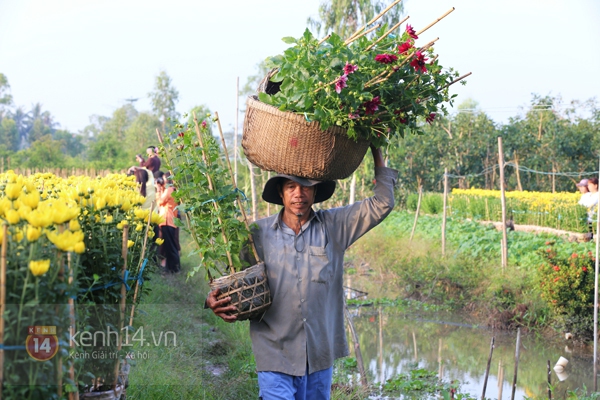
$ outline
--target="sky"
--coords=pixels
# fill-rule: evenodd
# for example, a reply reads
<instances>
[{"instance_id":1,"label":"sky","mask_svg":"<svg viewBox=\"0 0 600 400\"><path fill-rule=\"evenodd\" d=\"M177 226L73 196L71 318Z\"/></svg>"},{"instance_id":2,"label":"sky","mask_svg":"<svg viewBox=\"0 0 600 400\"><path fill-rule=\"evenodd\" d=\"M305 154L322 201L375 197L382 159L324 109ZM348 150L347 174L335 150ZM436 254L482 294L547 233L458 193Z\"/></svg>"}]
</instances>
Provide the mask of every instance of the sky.
<instances>
[{"instance_id":1,"label":"sky","mask_svg":"<svg viewBox=\"0 0 600 400\"><path fill-rule=\"evenodd\" d=\"M224 130L232 130L243 123L243 114L237 115L237 81L241 88L249 77L257 73L256 65L267 57L279 54L288 46L280 40L287 36L300 37L307 26L307 17L317 17L320 0L168 0L0 0L0 71L8 78L15 105L28 110L37 102L52 114L63 129L78 132L88 125L92 115L109 116L130 99L139 99L134 104L139 111L150 111L148 93L153 90L155 77L164 69L179 92L178 112L183 113L198 105L205 105L219 114ZM465 86L453 84L451 92L458 94L454 107L468 99L476 100L478 107L497 123L507 123L509 117L523 115L534 95L562 97L561 107L567 107L572 100L586 101L600 94L600 23L600 0L403 0L404 14L410 17L407 22L418 31L453 7L454 11L423 34L417 43L422 45L439 36L435 49L441 65L457 69L461 74L472 72ZM240 98L239 108L246 99Z\"/></svg>"}]
</instances>

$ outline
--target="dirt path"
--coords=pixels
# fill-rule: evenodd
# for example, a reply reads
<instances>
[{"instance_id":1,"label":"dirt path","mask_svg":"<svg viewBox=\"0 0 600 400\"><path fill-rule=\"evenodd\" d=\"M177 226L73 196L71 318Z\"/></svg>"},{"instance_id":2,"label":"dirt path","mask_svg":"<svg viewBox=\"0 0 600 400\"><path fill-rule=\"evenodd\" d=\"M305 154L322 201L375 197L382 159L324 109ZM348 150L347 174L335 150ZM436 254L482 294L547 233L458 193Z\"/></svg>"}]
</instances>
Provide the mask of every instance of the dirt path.
<instances>
[{"instance_id":1,"label":"dirt path","mask_svg":"<svg viewBox=\"0 0 600 400\"><path fill-rule=\"evenodd\" d=\"M583 241L585 234L556 229L547 227L543 227L532 225L516 225L515 223L514 228L515 231L519 231L531 233L545 233L560 236L566 237L569 241ZM481 221L482 224L490 224L494 226L497 230L501 230L502 224L501 222L489 221Z\"/></svg>"}]
</instances>

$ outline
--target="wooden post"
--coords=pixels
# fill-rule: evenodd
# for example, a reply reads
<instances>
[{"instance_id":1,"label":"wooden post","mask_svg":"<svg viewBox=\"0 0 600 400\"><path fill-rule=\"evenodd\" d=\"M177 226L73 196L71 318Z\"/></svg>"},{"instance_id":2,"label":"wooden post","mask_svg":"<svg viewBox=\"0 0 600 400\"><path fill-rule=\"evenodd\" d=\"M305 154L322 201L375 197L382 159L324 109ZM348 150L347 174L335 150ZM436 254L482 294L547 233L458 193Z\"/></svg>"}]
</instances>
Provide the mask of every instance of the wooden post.
<instances>
[{"instance_id":1,"label":"wooden post","mask_svg":"<svg viewBox=\"0 0 600 400\"><path fill-rule=\"evenodd\" d=\"M75 308L74 303L74 299L71 297L69 297L68 301L70 320L70 324L71 332L75 332L76 330ZM70 286L73 284L74 276L72 267L71 262L71 252L67 252L67 262L69 274L68 277L68 282ZM76 388L77 387L77 383L75 375L74 360L72 360L69 365L69 376ZM68 396L69 400L79 400L79 394L78 390L74 392L69 392ZM69 347L73 348L73 344L70 340Z\"/></svg>"},{"instance_id":2,"label":"wooden post","mask_svg":"<svg viewBox=\"0 0 600 400\"><path fill-rule=\"evenodd\" d=\"M355 199L356 179L356 172L357 171L353 172L350 185L350 191L348 204L353 204L355 203Z\"/></svg>"},{"instance_id":3,"label":"wooden post","mask_svg":"<svg viewBox=\"0 0 600 400\"><path fill-rule=\"evenodd\" d=\"M125 318L127 290L126 285L126 273L128 264L127 260L128 252L128 235L129 225L125 224L123 227L122 252L123 263L121 273L122 280L121 291L120 311L119 320L119 335L123 330ZM118 382L119 371L120 367L120 359L117 357L115 368L115 376L113 384L113 390L115 390ZM119 337L117 344L117 350L120 351L122 347L122 342Z\"/></svg>"},{"instance_id":4,"label":"wooden post","mask_svg":"<svg viewBox=\"0 0 600 400\"><path fill-rule=\"evenodd\" d=\"M551 382L551 367L550 360L547 360L547 372L548 390L548 399L550 400L552 399Z\"/></svg>"},{"instance_id":5,"label":"wooden post","mask_svg":"<svg viewBox=\"0 0 600 400\"><path fill-rule=\"evenodd\" d=\"M6 260L8 236L8 226L5 222L2 227L3 231L0 260L0 344L4 345L4 317L6 298ZM2 399L2 390L3 380L4 354L4 350L0 348L0 399Z\"/></svg>"},{"instance_id":6,"label":"wooden post","mask_svg":"<svg viewBox=\"0 0 600 400\"><path fill-rule=\"evenodd\" d=\"M237 77L236 86L236 116L235 120L234 141L234 149L233 153L234 163L234 170L233 179L236 187L237 187L238 179L237 160L238 144L239 114L239 77Z\"/></svg>"},{"instance_id":7,"label":"wooden post","mask_svg":"<svg viewBox=\"0 0 600 400\"><path fill-rule=\"evenodd\" d=\"M515 154L515 160L514 158L515 166L515 171L516 175L517 183L518 190L522 192L523 190L522 183L521 183L519 167L518 158L516 151Z\"/></svg>"},{"instance_id":8,"label":"wooden post","mask_svg":"<svg viewBox=\"0 0 600 400\"><path fill-rule=\"evenodd\" d=\"M144 262L145 254L147 248L148 234L150 228L153 210L155 205L155 201L152 201L150 207L148 218L146 225L144 240L142 246L142 250L138 266L137 273L138 275L142 273L141 269ZM132 304L128 326L133 326L133 320L135 309L135 305L137 298L139 287L140 277L139 275L137 281L136 279L136 284L133 297Z\"/></svg>"},{"instance_id":9,"label":"wooden post","mask_svg":"<svg viewBox=\"0 0 600 400\"><path fill-rule=\"evenodd\" d=\"M414 361L417 362L418 362L418 349L417 345L416 336L414 331L412 331L413 344L414 352Z\"/></svg>"},{"instance_id":10,"label":"wooden post","mask_svg":"<svg viewBox=\"0 0 600 400\"><path fill-rule=\"evenodd\" d=\"M359 342L358 337L354 328L351 315L346 304L344 306L346 317L352 336L354 344L355 353L357 361L359 372L361 376L361 382L362 386L366 388L368 384L367 378L365 373L363 360Z\"/></svg>"},{"instance_id":11,"label":"wooden post","mask_svg":"<svg viewBox=\"0 0 600 400\"><path fill-rule=\"evenodd\" d=\"M600 245L600 210L597 210L597 231L595 236L596 240L595 267L594 296L594 347L593 345L594 353L593 357L594 373L594 391L598 390L597 380L598 380L597 368L598 362L598 319L599 297L599 267ZM598 195L600 200L600 192L599 190ZM599 165L600 167L600 160Z\"/></svg>"},{"instance_id":12,"label":"wooden post","mask_svg":"<svg viewBox=\"0 0 600 400\"><path fill-rule=\"evenodd\" d=\"M419 215L422 197L422 185L419 185L419 191L418 202L415 215L414 221L409 240L409 243L411 243L415 232Z\"/></svg>"},{"instance_id":13,"label":"wooden post","mask_svg":"<svg viewBox=\"0 0 600 400\"><path fill-rule=\"evenodd\" d=\"M485 400L485 396L490 367L493 353L495 337L492 337L490 347L490 351L489 355L485 374L484 378L484 382L483 387L481 400Z\"/></svg>"},{"instance_id":14,"label":"wooden post","mask_svg":"<svg viewBox=\"0 0 600 400\"><path fill-rule=\"evenodd\" d=\"M504 368L502 364L502 360L499 361L498 372L498 400L502 400L503 387L504 379Z\"/></svg>"},{"instance_id":15,"label":"wooden post","mask_svg":"<svg viewBox=\"0 0 600 400\"><path fill-rule=\"evenodd\" d=\"M251 220L255 221L258 219L257 214L257 197L255 184L254 167L252 163L248 160L247 161L247 162L249 170L250 180L251 192L252 214L253 219Z\"/></svg>"},{"instance_id":16,"label":"wooden post","mask_svg":"<svg viewBox=\"0 0 600 400\"><path fill-rule=\"evenodd\" d=\"M519 360L520 350L520 328L518 328L517 331L516 352L515 350L515 364L513 381L512 388L511 400L515 400L515 396L517 381L517 377Z\"/></svg>"},{"instance_id":17,"label":"wooden post","mask_svg":"<svg viewBox=\"0 0 600 400\"><path fill-rule=\"evenodd\" d=\"M449 169L445 168L444 173L444 187L443 208L442 231L441 233L442 237L442 257L446 256L445 255L446 237L446 230L447 208L448 186L448 170Z\"/></svg>"},{"instance_id":18,"label":"wooden post","mask_svg":"<svg viewBox=\"0 0 600 400\"><path fill-rule=\"evenodd\" d=\"M499 168L500 180L501 199L502 213L502 241L501 246L502 268L503 273L507 263L508 254L507 247L507 242L506 219L506 206L505 189L504 166L504 158L502 142L502 137L498 135Z\"/></svg>"}]
</instances>

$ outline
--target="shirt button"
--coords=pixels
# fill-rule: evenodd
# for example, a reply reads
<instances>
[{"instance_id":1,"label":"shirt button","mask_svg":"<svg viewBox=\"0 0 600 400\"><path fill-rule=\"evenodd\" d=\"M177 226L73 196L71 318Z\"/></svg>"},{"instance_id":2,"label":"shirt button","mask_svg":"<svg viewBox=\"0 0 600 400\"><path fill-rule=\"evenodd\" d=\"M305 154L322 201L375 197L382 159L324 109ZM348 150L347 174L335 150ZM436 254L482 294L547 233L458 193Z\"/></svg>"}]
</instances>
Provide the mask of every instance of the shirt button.
<instances>
[{"instance_id":1,"label":"shirt button","mask_svg":"<svg viewBox=\"0 0 600 400\"><path fill-rule=\"evenodd\" d=\"M303 322L307 321L306 320L306 318L303 318Z\"/></svg>"},{"instance_id":2,"label":"shirt button","mask_svg":"<svg viewBox=\"0 0 600 400\"><path fill-rule=\"evenodd\" d=\"M302 304L305 300L303 299L301 299Z\"/></svg>"},{"instance_id":3,"label":"shirt button","mask_svg":"<svg viewBox=\"0 0 600 400\"><path fill-rule=\"evenodd\" d=\"M299 278L299 282L302 282L302 278Z\"/></svg>"}]
</instances>

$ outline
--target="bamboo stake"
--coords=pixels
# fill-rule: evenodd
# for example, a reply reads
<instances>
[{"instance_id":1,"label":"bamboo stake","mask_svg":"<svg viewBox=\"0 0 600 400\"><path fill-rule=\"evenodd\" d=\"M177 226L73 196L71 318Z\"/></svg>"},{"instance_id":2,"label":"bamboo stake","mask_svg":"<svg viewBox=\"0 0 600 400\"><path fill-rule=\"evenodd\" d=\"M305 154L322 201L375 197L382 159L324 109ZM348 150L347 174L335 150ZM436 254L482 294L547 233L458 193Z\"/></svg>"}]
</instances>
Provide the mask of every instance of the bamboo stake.
<instances>
[{"instance_id":1,"label":"bamboo stake","mask_svg":"<svg viewBox=\"0 0 600 400\"><path fill-rule=\"evenodd\" d=\"M209 162L206 153L203 140L195 113L194 114L194 121L196 133L202 150L202 157L205 164L209 167ZM213 206L218 213L217 218L221 229L221 233L224 244L227 245L229 241L225 233L223 223L220 215L218 203L212 201ZM227 249L226 254L228 261L231 274L235 273L235 270L233 266L233 262L231 254ZM215 190L212 181L211 175L207 172L206 176L208 180L209 185L209 189L214 193Z\"/></svg>"},{"instance_id":2,"label":"bamboo stake","mask_svg":"<svg viewBox=\"0 0 600 400\"><path fill-rule=\"evenodd\" d=\"M455 83L460 81L464 79L472 74L472 72L467 73L457 78L451 82L437 90L440 91L454 84Z\"/></svg>"},{"instance_id":3,"label":"bamboo stake","mask_svg":"<svg viewBox=\"0 0 600 400\"><path fill-rule=\"evenodd\" d=\"M366 35L371 32L381 27L381 24L377 24L371 28L352 38L345 41L345 45L348 45L357 40L361 37Z\"/></svg>"},{"instance_id":4,"label":"bamboo stake","mask_svg":"<svg viewBox=\"0 0 600 400\"><path fill-rule=\"evenodd\" d=\"M361 376L361 383L363 387L367 387L368 383L364 368L364 364L360 347L359 341L352 321L352 317L350 313L346 304L344 304L344 310L346 315L346 319L351 332L354 344L355 353L357 361L359 372Z\"/></svg>"},{"instance_id":5,"label":"bamboo stake","mask_svg":"<svg viewBox=\"0 0 600 400\"><path fill-rule=\"evenodd\" d=\"M419 36L434 25L436 24L448 15L456 9L453 7L445 13L434 21L418 32L417 31L416 35Z\"/></svg>"},{"instance_id":6,"label":"bamboo stake","mask_svg":"<svg viewBox=\"0 0 600 400\"><path fill-rule=\"evenodd\" d=\"M239 118L239 75L236 81L236 114L234 136L234 153L233 151L234 159L234 167L233 180L235 185L237 185L238 176L237 163L238 140Z\"/></svg>"},{"instance_id":7,"label":"bamboo stake","mask_svg":"<svg viewBox=\"0 0 600 400\"><path fill-rule=\"evenodd\" d=\"M407 16L396 24L386 32L378 39L364 50L367 51L374 47L375 45L385 38L392 32L398 28L399 26L410 18L411 17Z\"/></svg>"},{"instance_id":8,"label":"bamboo stake","mask_svg":"<svg viewBox=\"0 0 600 400\"><path fill-rule=\"evenodd\" d=\"M154 208L155 202L153 201L150 206L150 209L146 226L144 242L143 242L141 254L140 259L137 270L137 274L141 274L141 269L147 247L148 234L151 223L152 213ZM139 287L139 281L141 277L138 277L135 287L134 294L132 302L132 306L128 325L133 327L133 320L135 308L135 305L137 298Z\"/></svg>"},{"instance_id":9,"label":"bamboo stake","mask_svg":"<svg viewBox=\"0 0 600 400\"><path fill-rule=\"evenodd\" d=\"M594 312L593 316L594 330L594 342L593 349L594 353L593 357L594 373L594 391L598 390L597 380L598 380L597 368L598 364L598 319L599 297L599 273L600 241L600 212L597 212L597 230L596 234L595 269L594 294ZM600 190L598 194L600 200ZM599 164L600 166L600 159Z\"/></svg>"},{"instance_id":10,"label":"bamboo stake","mask_svg":"<svg viewBox=\"0 0 600 400\"><path fill-rule=\"evenodd\" d=\"M237 186L235 180L233 177L233 173L231 165L229 158L228 152L220 122L220 119L217 112L215 112L216 120L220 135L225 157L230 174L232 178L232 183L233 187L237 190ZM251 230L250 229L248 222L246 213L240 198L239 193L236 193L236 199L239 207L242 213L245 225L247 230ZM259 259L258 254L256 250L254 242L251 234L249 234L248 237L255 259L258 263Z\"/></svg>"},{"instance_id":11,"label":"bamboo stake","mask_svg":"<svg viewBox=\"0 0 600 400\"><path fill-rule=\"evenodd\" d=\"M419 191L418 202L416 210L415 217L409 240L409 243L411 243L414 236L420 211L421 202L422 198L422 185L419 185Z\"/></svg>"},{"instance_id":12,"label":"bamboo stake","mask_svg":"<svg viewBox=\"0 0 600 400\"><path fill-rule=\"evenodd\" d=\"M520 328L518 328L517 331L516 352L515 350L515 361L514 376L513 380L512 389L511 400L514 400L515 396L516 387L517 381L517 376L519 359L520 351Z\"/></svg>"},{"instance_id":13,"label":"bamboo stake","mask_svg":"<svg viewBox=\"0 0 600 400\"><path fill-rule=\"evenodd\" d=\"M380 18L386 13L394 6L400 2L402 0L395 0L394 2L389 5L389 6L368 22L352 34L347 40L353 39L358 34L369 25L373 23Z\"/></svg>"},{"instance_id":14,"label":"bamboo stake","mask_svg":"<svg viewBox=\"0 0 600 400\"><path fill-rule=\"evenodd\" d=\"M74 299L71 297L69 297L68 302L69 307L70 323L71 332L75 332L76 327ZM68 281L69 285L73 284L74 277L73 270L71 266L71 252L67 252L67 263L69 272ZM69 376L75 387L77 384L75 376L74 362L71 360L69 367ZM78 390L74 392L69 392L69 400L79 400L79 395ZM70 347L73 348L73 344L70 340Z\"/></svg>"},{"instance_id":15,"label":"bamboo stake","mask_svg":"<svg viewBox=\"0 0 600 400\"><path fill-rule=\"evenodd\" d=\"M127 260L128 252L128 237L129 225L125 224L123 227L122 252L123 264L121 272L122 279L123 281L121 287L120 316L119 314L119 333L122 332L124 325L126 306L126 298L127 294L126 281L126 273L128 264ZM118 381L120 362L119 358L117 357L114 374L115 374L113 385L113 390L116 390L117 385ZM122 347L122 341L119 339L117 339L117 350L120 351Z\"/></svg>"},{"instance_id":16,"label":"bamboo stake","mask_svg":"<svg viewBox=\"0 0 600 400\"><path fill-rule=\"evenodd\" d=\"M550 400L552 399L551 382L551 367L550 360L547 360L547 372L548 390L548 399Z\"/></svg>"},{"instance_id":17,"label":"bamboo stake","mask_svg":"<svg viewBox=\"0 0 600 400\"><path fill-rule=\"evenodd\" d=\"M503 389L504 383L504 368L502 364L502 360L499 361L498 370L498 400L502 400Z\"/></svg>"},{"instance_id":18,"label":"bamboo stake","mask_svg":"<svg viewBox=\"0 0 600 400\"><path fill-rule=\"evenodd\" d=\"M445 168L444 177L444 187L443 208L442 231L442 257L446 256L445 255L446 235L446 229L447 209L448 187L448 170L449 169Z\"/></svg>"},{"instance_id":19,"label":"bamboo stake","mask_svg":"<svg viewBox=\"0 0 600 400\"><path fill-rule=\"evenodd\" d=\"M0 344L4 345L4 317L6 298L6 265L7 261L6 259L8 236L8 226L5 222L2 227L3 231L0 260ZM0 348L0 400L2 397L2 392L4 365L4 350Z\"/></svg>"},{"instance_id":20,"label":"bamboo stake","mask_svg":"<svg viewBox=\"0 0 600 400\"><path fill-rule=\"evenodd\" d=\"M490 367L493 353L495 337L492 337L490 347L490 351L489 355L485 374L484 378L484 382L483 387L481 400L485 400L485 396L487 385Z\"/></svg>"},{"instance_id":21,"label":"bamboo stake","mask_svg":"<svg viewBox=\"0 0 600 400\"><path fill-rule=\"evenodd\" d=\"M329 34L327 35L318 42L318 45L322 44L324 42L330 38L333 35Z\"/></svg>"}]
</instances>

